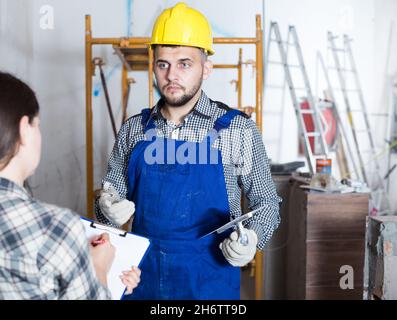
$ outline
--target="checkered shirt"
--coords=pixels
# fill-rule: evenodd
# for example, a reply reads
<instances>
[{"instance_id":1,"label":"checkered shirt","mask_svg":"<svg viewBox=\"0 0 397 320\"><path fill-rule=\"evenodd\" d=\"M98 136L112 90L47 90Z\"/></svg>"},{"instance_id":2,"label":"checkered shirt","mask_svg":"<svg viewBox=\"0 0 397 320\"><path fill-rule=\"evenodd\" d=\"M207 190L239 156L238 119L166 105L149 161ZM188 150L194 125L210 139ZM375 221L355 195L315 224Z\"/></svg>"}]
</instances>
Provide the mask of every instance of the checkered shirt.
<instances>
[{"instance_id":1,"label":"checkered shirt","mask_svg":"<svg viewBox=\"0 0 397 320\"><path fill-rule=\"evenodd\" d=\"M245 227L252 229L257 233L259 239L257 248L261 250L269 240L280 222L279 209L281 198L277 195L270 171L269 162L260 132L253 121L247 117L239 115L233 119L229 128L221 131L220 136L213 145L221 151L226 186L230 211L231 219L241 216L241 196L243 191L248 200L248 207L252 210L262 208L254 216L245 222ZM181 125L177 126L163 117L160 111L163 104L162 99L155 105L151 113L155 123L157 136L200 143L214 126L215 121L227 112L230 108L219 102L211 101L203 91L192 112L186 117ZM109 159L107 174L101 183L110 182L115 188L122 199L127 197L128 191L128 179L127 172L130 156L136 144L145 138L143 132L142 115L138 114L128 119L121 128ZM95 212L99 222L119 227L108 220L102 213L96 200Z\"/></svg>"},{"instance_id":2,"label":"checkered shirt","mask_svg":"<svg viewBox=\"0 0 397 320\"><path fill-rule=\"evenodd\" d=\"M96 277L89 254L87 241L83 225L78 216L69 210L43 203L31 197L26 190L7 179L0 177L0 300L44 300L63 299L67 300L78 299L110 299L110 292L99 283Z\"/></svg>"}]
</instances>

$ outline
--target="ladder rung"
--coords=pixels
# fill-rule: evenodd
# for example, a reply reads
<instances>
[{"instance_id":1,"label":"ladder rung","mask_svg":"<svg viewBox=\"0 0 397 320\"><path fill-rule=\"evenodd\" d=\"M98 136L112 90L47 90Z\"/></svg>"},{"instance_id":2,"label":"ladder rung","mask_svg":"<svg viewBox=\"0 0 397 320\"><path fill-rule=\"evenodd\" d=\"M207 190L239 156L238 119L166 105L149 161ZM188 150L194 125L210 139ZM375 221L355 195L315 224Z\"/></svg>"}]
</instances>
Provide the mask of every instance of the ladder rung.
<instances>
[{"instance_id":1,"label":"ladder rung","mask_svg":"<svg viewBox=\"0 0 397 320\"><path fill-rule=\"evenodd\" d=\"M303 114L314 114L314 110L310 109L300 109L300 112Z\"/></svg>"},{"instance_id":2,"label":"ladder rung","mask_svg":"<svg viewBox=\"0 0 397 320\"><path fill-rule=\"evenodd\" d=\"M320 135L320 133L318 132L308 132L307 135L309 137L319 137Z\"/></svg>"},{"instance_id":3,"label":"ladder rung","mask_svg":"<svg viewBox=\"0 0 397 320\"><path fill-rule=\"evenodd\" d=\"M307 90L307 88L301 87L292 87L292 89L297 90Z\"/></svg>"},{"instance_id":4,"label":"ladder rung","mask_svg":"<svg viewBox=\"0 0 397 320\"><path fill-rule=\"evenodd\" d=\"M337 48L329 47L329 49L330 49L337 52L346 52L346 50L345 49Z\"/></svg>"},{"instance_id":5,"label":"ladder rung","mask_svg":"<svg viewBox=\"0 0 397 320\"><path fill-rule=\"evenodd\" d=\"M326 154L316 153L317 154L313 154L313 156L314 160L321 159L325 159L329 157L330 156Z\"/></svg>"}]
</instances>

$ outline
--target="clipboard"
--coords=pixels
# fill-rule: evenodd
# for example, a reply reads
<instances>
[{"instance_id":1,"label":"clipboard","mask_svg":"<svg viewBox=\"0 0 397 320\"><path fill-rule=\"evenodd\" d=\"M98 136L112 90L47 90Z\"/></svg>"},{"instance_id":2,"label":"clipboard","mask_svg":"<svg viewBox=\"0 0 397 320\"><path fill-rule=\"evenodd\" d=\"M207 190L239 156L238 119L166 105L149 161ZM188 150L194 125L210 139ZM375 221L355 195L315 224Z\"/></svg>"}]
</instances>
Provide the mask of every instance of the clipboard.
<instances>
[{"instance_id":1,"label":"clipboard","mask_svg":"<svg viewBox=\"0 0 397 320\"><path fill-rule=\"evenodd\" d=\"M124 295L126 288L119 278L123 271L130 270L132 266L140 267L140 265L149 250L150 244L150 239L122 230L98 223L83 217L80 218L85 228L87 239L91 238L96 235L99 235L105 232L109 234L111 244L116 248L115 257L112 265L107 276L108 289L110 290L112 296L112 300L120 300Z\"/></svg>"}]
</instances>

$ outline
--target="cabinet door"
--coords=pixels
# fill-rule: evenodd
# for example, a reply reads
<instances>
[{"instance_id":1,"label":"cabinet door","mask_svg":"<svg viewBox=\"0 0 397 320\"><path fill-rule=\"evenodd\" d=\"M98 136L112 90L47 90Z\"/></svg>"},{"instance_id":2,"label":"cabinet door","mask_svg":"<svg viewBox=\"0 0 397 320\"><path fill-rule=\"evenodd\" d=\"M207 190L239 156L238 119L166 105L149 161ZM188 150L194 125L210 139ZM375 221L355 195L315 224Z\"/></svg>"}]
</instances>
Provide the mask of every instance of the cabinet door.
<instances>
[{"instance_id":1,"label":"cabinet door","mask_svg":"<svg viewBox=\"0 0 397 320\"><path fill-rule=\"evenodd\" d=\"M363 239L361 240L325 240L307 241L306 290L306 299L362 299L363 291L363 276L364 254L365 243Z\"/></svg>"},{"instance_id":2,"label":"cabinet door","mask_svg":"<svg viewBox=\"0 0 397 320\"><path fill-rule=\"evenodd\" d=\"M364 194L353 194L349 195L343 194L337 195L315 194L308 193L307 196L307 240L348 240L346 239L355 240L362 239L364 242L366 226L366 217L368 214L368 195Z\"/></svg>"},{"instance_id":3,"label":"cabinet door","mask_svg":"<svg viewBox=\"0 0 397 320\"><path fill-rule=\"evenodd\" d=\"M307 217L306 252L307 256L306 265L306 299L362 299L363 289L363 273L365 249L365 240L366 218L368 211L368 194L339 194L335 195L317 194L308 194L307 209ZM349 288L343 289L345 283L350 284ZM345 278L348 271L350 279Z\"/></svg>"}]
</instances>

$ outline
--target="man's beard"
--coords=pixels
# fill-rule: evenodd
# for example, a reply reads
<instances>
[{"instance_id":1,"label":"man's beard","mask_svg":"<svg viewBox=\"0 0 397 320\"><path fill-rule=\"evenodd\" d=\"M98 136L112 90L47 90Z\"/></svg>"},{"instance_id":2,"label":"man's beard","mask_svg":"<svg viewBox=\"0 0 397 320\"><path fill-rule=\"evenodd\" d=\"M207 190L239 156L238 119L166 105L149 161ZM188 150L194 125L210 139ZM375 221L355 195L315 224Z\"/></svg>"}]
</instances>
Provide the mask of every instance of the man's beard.
<instances>
[{"instance_id":1,"label":"man's beard","mask_svg":"<svg viewBox=\"0 0 397 320\"><path fill-rule=\"evenodd\" d=\"M178 107L183 106L191 100L201 88L202 80L202 78L199 83L197 85L193 86L191 90L180 97L176 98L170 98L172 99L167 98L161 91L161 96L163 100L164 100L166 104L172 107ZM180 86L179 86L182 90L186 89L184 87ZM164 89L168 86L170 85L167 85Z\"/></svg>"}]
</instances>

